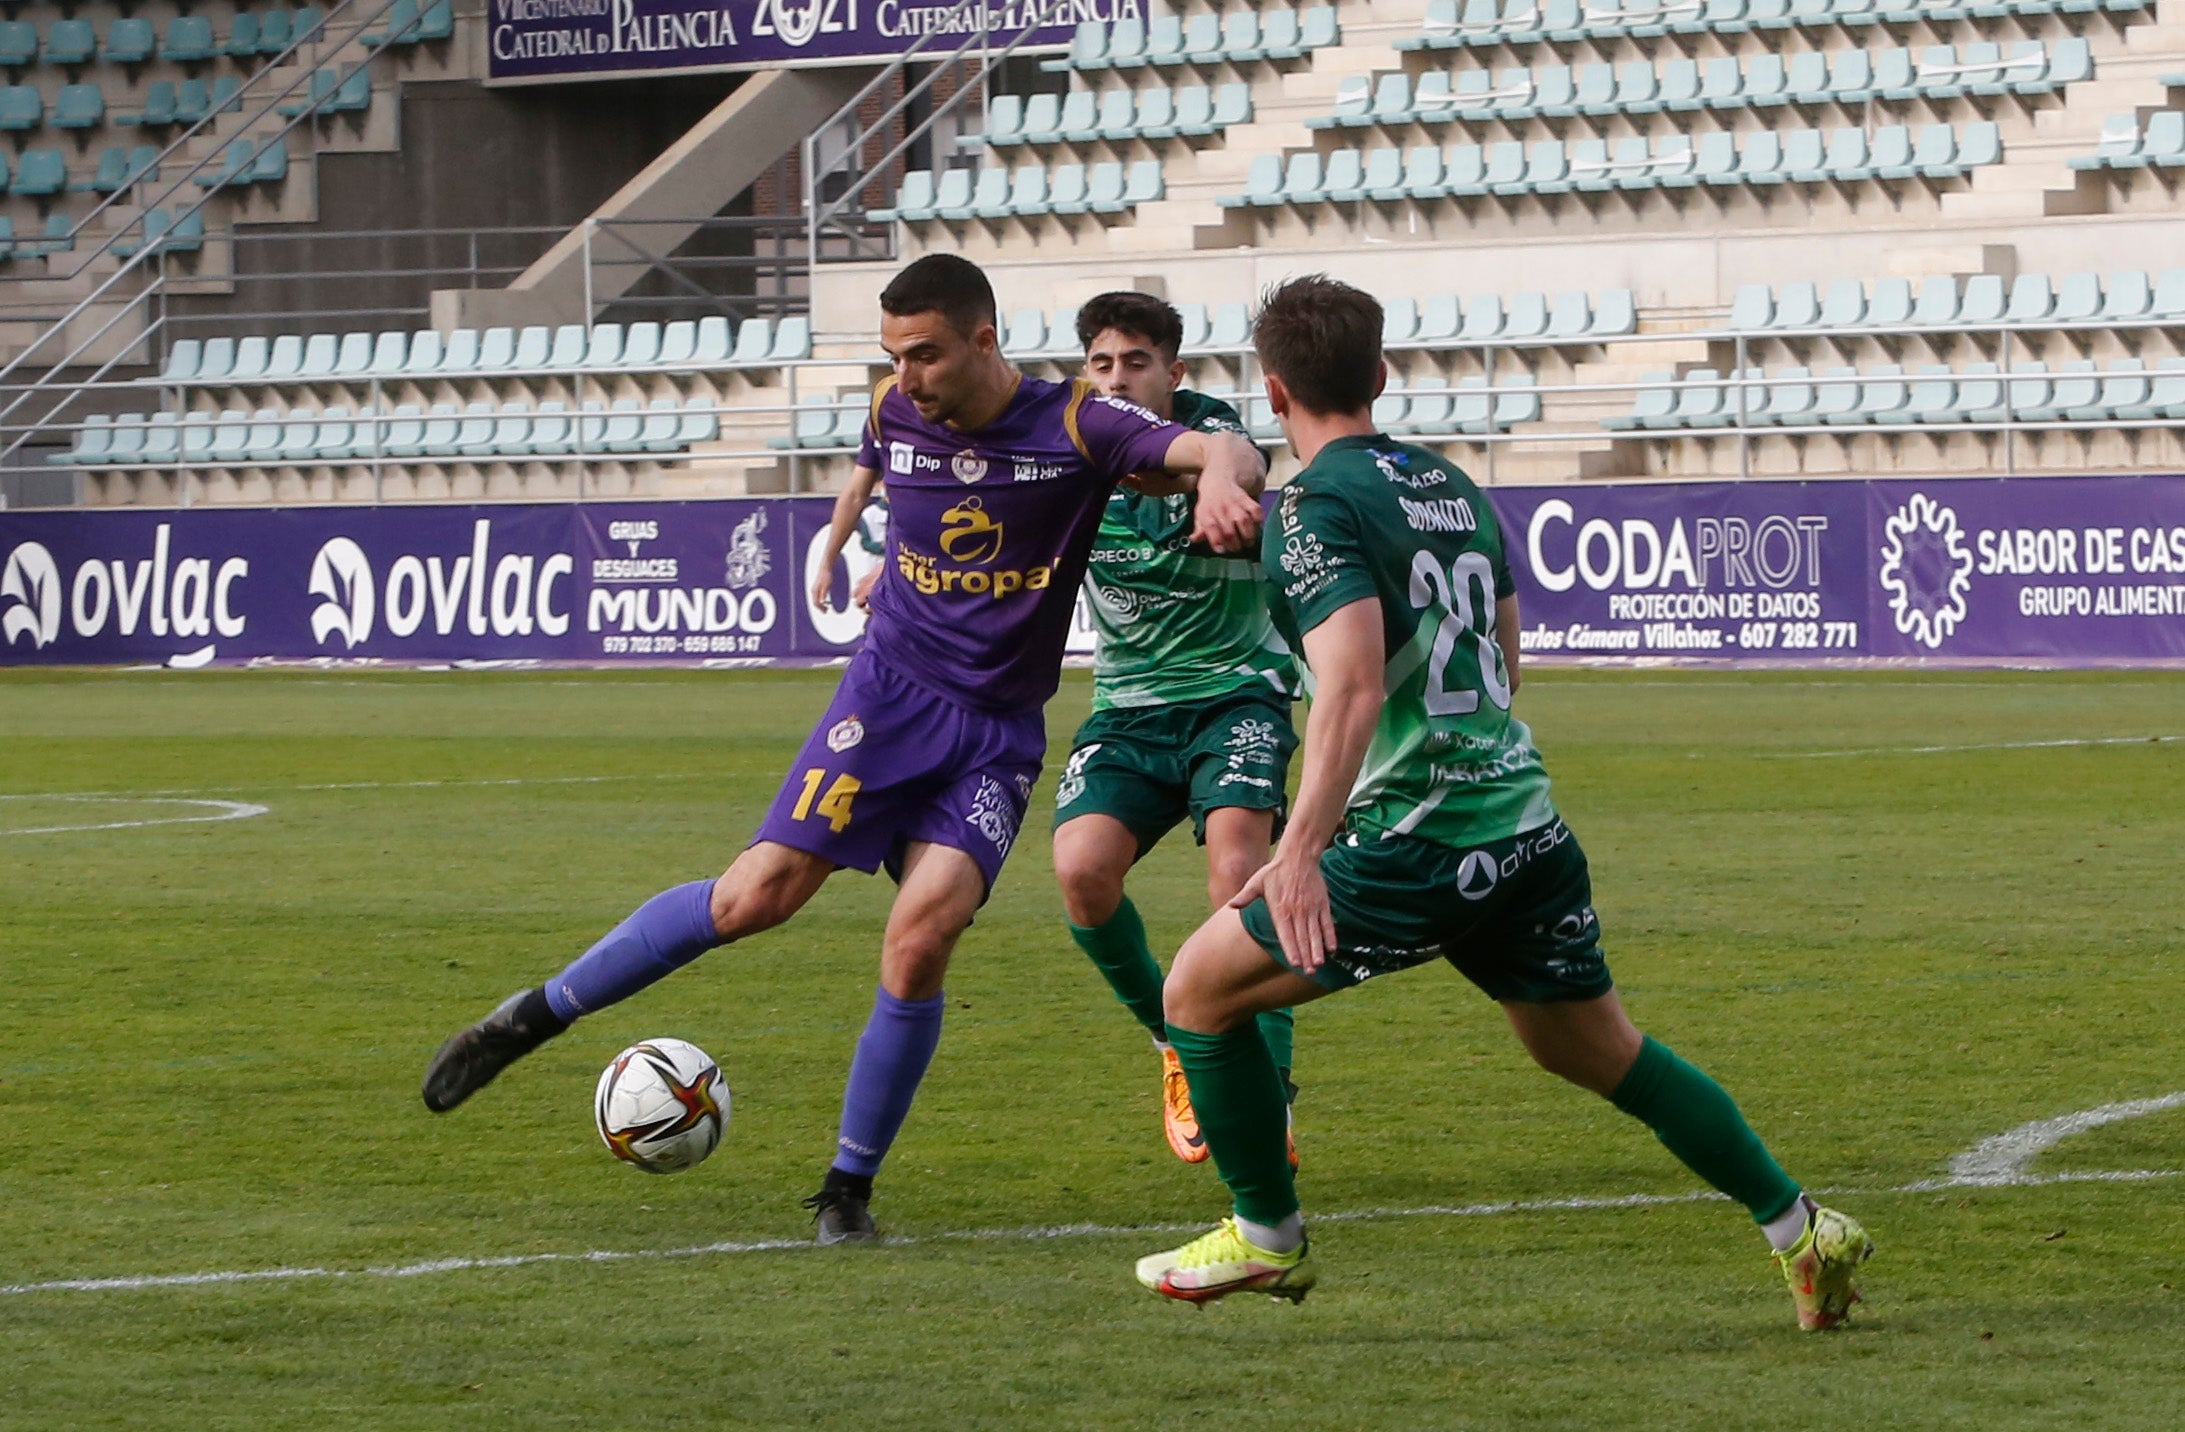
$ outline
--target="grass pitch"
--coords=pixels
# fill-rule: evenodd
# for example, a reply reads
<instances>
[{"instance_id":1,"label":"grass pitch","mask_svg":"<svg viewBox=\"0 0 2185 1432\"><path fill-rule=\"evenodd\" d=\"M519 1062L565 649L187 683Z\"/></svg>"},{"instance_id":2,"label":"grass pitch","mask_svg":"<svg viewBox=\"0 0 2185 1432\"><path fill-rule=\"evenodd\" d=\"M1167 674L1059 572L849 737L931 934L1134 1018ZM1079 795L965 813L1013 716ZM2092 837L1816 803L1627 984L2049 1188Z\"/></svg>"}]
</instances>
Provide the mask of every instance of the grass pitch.
<instances>
[{"instance_id":1,"label":"grass pitch","mask_svg":"<svg viewBox=\"0 0 2185 1432\"><path fill-rule=\"evenodd\" d=\"M0 673L0 1285L0 1428L1136 1427L1253 1422L1282 1427L2176 1427L2185 1416L2185 1178L1908 1191L1979 1140L2034 1120L2184 1089L2185 680L2176 674L1533 674L1520 698L1592 864L1612 967L1639 1022L1724 1081L1794 1174L1866 1220L1882 1246L1851 1329L1801 1336L1761 1240L1736 1209L1708 1201L1431 1215L1419 1207L1688 1194L1697 1186L1636 1124L1528 1067L1493 1007L1446 969L1391 977L1299 1015L1303 1194L1315 1225L1323 1284L1299 1310L1243 1297L1200 1313L1143 1294L1129 1264L1178 1236L1118 1227L1209 1223L1224 1207L1215 1175L1166 1154L1148 1045L1064 935L1048 866L1046 784L1008 874L958 955L941 1053L885 1175L874 1211L903 1245L369 1272L447 1260L794 1241L830 1148L843 1071L868 1007L886 884L844 874L792 926L705 960L555 1042L451 1117L430 1117L415 1095L424 1061L446 1033L556 967L657 888L719 870L752 829L835 674ZM588 1126L592 1080L616 1048L657 1033L691 1037L722 1061L736 1099L727 1143L694 1174L654 1180L611 1161ZM2185 1107L2077 1134L2032 1163L2034 1173L2185 1169ZM1203 866L1172 837L1133 882L1158 943L1171 948L1203 913ZM297 1277L100 1290L27 1287L61 1281L286 1269ZM1074 676L1050 713L1051 766L1088 696Z\"/></svg>"}]
</instances>

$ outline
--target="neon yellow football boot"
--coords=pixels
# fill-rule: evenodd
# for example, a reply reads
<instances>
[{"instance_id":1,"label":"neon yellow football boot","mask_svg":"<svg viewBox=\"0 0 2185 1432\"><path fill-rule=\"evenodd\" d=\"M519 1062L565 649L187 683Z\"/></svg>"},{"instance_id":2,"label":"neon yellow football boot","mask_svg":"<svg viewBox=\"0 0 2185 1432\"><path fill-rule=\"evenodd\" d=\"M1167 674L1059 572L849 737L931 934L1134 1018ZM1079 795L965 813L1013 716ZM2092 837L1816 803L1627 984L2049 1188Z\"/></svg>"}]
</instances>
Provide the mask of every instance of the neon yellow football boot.
<instances>
[{"instance_id":1,"label":"neon yellow football boot","mask_svg":"<svg viewBox=\"0 0 2185 1432\"><path fill-rule=\"evenodd\" d=\"M1206 1234L1181 1247L1140 1259L1135 1267L1139 1281L1151 1291L1182 1301L1204 1304L1237 1292L1257 1291L1297 1304L1316 1283L1317 1271L1308 1261L1309 1242L1288 1253L1273 1253L1253 1245L1238 1230L1233 1217Z\"/></svg>"},{"instance_id":2,"label":"neon yellow football boot","mask_svg":"<svg viewBox=\"0 0 2185 1432\"><path fill-rule=\"evenodd\" d=\"M1847 1318L1852 1305L1862 1300L1854 1279L1858 1267L1873 1254L1875 1245L1861 1224L1843 1213L1816 1205L1801 1240L1790 1249L1775 1255L1790 1289L1801 1328L1811 1332L1840 1326Z\"/></svg>"}]
</instances>

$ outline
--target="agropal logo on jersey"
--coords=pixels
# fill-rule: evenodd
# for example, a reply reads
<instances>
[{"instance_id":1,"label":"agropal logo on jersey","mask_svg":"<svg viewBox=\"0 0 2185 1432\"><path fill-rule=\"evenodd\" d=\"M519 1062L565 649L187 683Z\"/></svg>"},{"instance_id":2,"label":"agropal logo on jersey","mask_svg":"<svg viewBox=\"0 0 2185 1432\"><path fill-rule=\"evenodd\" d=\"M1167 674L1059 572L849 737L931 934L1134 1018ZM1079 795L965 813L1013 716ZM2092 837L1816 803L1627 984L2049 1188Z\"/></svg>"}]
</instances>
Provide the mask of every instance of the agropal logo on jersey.
<instances>
[{"instance_id":1,"label":"agropal logo on jersey","mask_svg":"<svg viewBox=\"0 0 2185 1432\"><path fill-rule=\"evenodd\" d=\"M1955 510L1916 492L1885 521L1877 580L1887 595L1896 631L1931 649L1939 648L1966 618L1974 560Z\"/></svg>"},{"instance_id":2,"label":"agropal logo on jersey","mask_svg":"<svg viewBox=\"0 0 2185 1432\"><path fill-rule=\"evenodd\" d=\"M942 512L938 537L939 555L930 555L913 550L907 543L899 544L896 556L899 571L916 591L926 595L955 592L1003 598L1018 592L1045 590L1053 581L1056 562L1022 569L999 569L992 567L1004 548L1005 524L989 515L980 496L970 496Z\"/></svg>"}]
</instances>

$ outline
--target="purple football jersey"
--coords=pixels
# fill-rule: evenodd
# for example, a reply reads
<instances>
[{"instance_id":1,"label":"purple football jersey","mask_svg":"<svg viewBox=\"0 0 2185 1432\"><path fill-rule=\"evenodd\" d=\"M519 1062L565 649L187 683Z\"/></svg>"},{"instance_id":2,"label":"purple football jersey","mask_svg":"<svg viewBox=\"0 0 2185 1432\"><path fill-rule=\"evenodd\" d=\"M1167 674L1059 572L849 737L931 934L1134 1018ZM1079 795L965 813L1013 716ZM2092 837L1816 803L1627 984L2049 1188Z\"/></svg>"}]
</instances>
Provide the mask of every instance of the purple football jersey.
<instances>
[{"instance_id":1,"label":"purple football jersey","mask_svg":"<svg viewBox=\"0 0 2185 1432\"><path fill-rule=\"evenodd\" d=\"M1081 380L1058 384L1025 376L1001 416L978 431L961 431L923 419L890 378L878 390L857 463L878 471L889 495L890 515L883 575L872 591L865 649L908 677L971 708L1000 713L1039 707L1055 692L1075 601L1107 497L1119 479L1160 465L1174 440L1188 431L1128 402L1099 395Z\"/></svg>"}]
</instances>

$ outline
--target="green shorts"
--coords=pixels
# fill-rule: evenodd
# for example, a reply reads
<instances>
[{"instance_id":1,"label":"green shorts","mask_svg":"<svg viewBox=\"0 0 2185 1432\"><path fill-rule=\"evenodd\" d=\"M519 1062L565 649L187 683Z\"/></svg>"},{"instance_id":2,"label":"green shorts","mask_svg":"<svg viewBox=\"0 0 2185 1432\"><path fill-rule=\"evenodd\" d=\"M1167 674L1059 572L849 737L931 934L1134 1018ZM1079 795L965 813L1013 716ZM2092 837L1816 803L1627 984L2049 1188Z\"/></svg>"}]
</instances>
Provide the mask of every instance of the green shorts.
<instances>
[{"instance_id":1,"label":"green shorts","mask_svg":"<svg viewBox=\"0 0 2185 1432\"><path fill-rule=\"evenodd\" d=\"M1335 920L1339 949L1309 978L1329 990L1344 989L1374 977L1443 957L1495 1001L1548 1002L1590 999L1609 992L1613 984L1599 945L1599 924L1592 905L1588 865L1574 836L1560 819L1532 831L1467 850L1378 832L1344 832L1321 858ZM1268 905L1260 899L1242 911L1245 928L1277 962L1295 968L1282 950Z\"/></svg>"},{"instance_id":2,"label":"green shorts","mask_svg":"<svg viewBox=\"0 0 2185 1432\"><path fill-rule=\"evenodd\" d=\"M1289 759L1297 744L1287 700L1272 693L1244 692L1206 702L1095 711L1078 730L1056 790L1056 826L1083 815L1104 814L1121 821L1138 839L1142 855L1189 814L1199 843L1204 843L1206 813L1220 807L1274 810L1279 824L1285 807Z\"/></svg>"}]
</instances>

